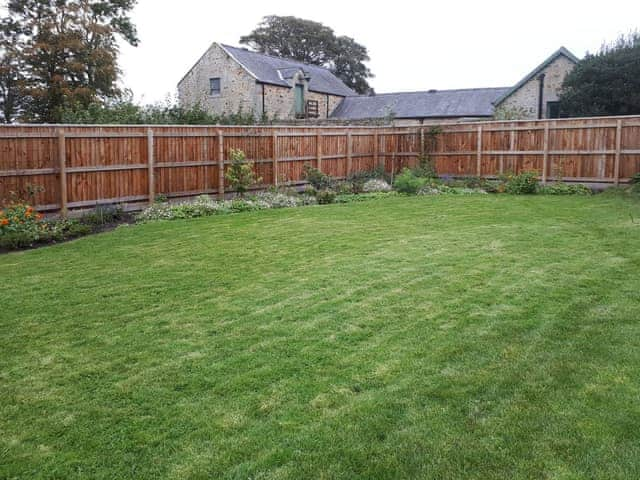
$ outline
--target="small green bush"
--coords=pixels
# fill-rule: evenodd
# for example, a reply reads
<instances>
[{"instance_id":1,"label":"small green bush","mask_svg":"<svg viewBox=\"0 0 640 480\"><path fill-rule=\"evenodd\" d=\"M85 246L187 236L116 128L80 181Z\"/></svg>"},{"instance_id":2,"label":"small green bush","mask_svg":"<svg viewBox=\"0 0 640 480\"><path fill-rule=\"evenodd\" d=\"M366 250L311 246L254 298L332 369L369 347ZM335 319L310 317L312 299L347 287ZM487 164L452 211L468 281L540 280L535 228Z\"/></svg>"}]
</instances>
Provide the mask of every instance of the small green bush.
<instances>
[{"instance_id":1,"label":"small green bush","mask_svg":"<svg viewBox=\"0 0 640 480\"><path fill-rule=\"evenodd\" d=\"M485 183L486 185L486 181L484 178L477 176L468 176L470 177L465 177L462 181L463 186L466 188L484 188Z\"/></svg>"},{"instance_id":2,"label":"small green bush","mask_svg":"<svg viewBox=\"0 0 640 480\"><path fill-rule=\"evenodd\" d=\"M358 193L357 189L355 187L354 189L354 184L344 181L346 182L338 182L333 185L332 190L334 190L339 195Z\"/></svg>"},{"instance_id":3,"label":"small green bush","mask_svg":"<svg viewBox=\"0 0 640 480\"><path fill-rule=\"evenodd\" d=\"M415 194L424 186L428 183L428 179L423 177L417 177L412 170L405 168L400 174L396 176L393 186L398 192L406 194Z\"/></svg>"},{"instance_id":4,"label":"small green bush","mask_svg":"<svg viewBox=\"0 0 640 480\"><path fill-rule=\"evenodd\" d=\"M233 190L237 192L240 197L244 196L245 192L253 185L263 180L254 173L254 166L253 162L247 160L244 151L237 149L231 149L230 152L231 164L225 176L225 177L229 182Z\"/></svg>"},{"instance_id":5,"label":"small green bush","mask_svg":"<svg viewBox=\"0 0 640 480\"><path fill-rule=\"evenodd\" d=\"M632 176L631 179L630 184L631 182L630 192L635 195L640 194L640 172Z\"/></svg>"},{"instance_id":6,"label":"small green bush","mask_svg":"<svg viewBox=\"0 0 640 480\"><path fill-rule=\"evenodd\" d=\"M303 168L303 178L313 186L317 190L321 190L331 188L333 182L332 178L319 170L313 167L309 164L305 164Z\"/></svg>"},{"instance_id":7,"label":"small green bush","mask_svg":"<svg viewBox=\"0 0 640 480\"><path fill-rule=\"evenodd\" d=\"M334 203L334 202L336 198L336 194L334 191L327 189L323 189L325 190L321 190L316 193L316 197L317 203L322 205L325 204L329 204Z\"/></svg>"},{"instance_id":8,"label":"small green bush","mask_svg":"<svg viewBox=\"0 0 640 480\"><path fill-rule=\"evenodd\" d=\"M437 173L429 156L425 155L426 156L420 156L418 160L418 165L412 168L411 170L416 177L432 179L438 177Z\"/></svg>"},{"instance_id":9,"label":"small green bush","mask_svg":"<svg viewBox=\"0 0 640 480\"><path fill-rule=\"evenodd\" d=\"M371 180L381 180L388 183L390 179L389 175L385 172L383 167L380 166L375 169L355 172L348 175L347 182L351 184L353 193L362 193L365 184Z\"/></svg>"},{"instance_id":10,"label":"small green bush","mask_svg":"<svg viewBox=\"0 0 640 480\"><path fill-rule=\"evenodd\" d=\"M379 179L371 179L364 183L362 188L362 192L368 193L379 192L388 192L392 189L390 185L385 180Z\"/></svg>"},{"instance_id":11,"label":"small green bush","mask_svg":"<svg viewBox=\"0 0 640 480\"><path fill-rule=\"evenodd\" d=\"M517 175L507 175L505 185L505 189L506 193L519 195L526 194L535 194L537 190L538 180L538 176L537 172L524 172Z\"/></svg>"},{"instance_id":12,"label":"small green bush","mask_svg":"<svg viewBox=\"0 0 640 480\"><path fill-rule=\"evenodd\" d=\"M584 185L580 184L567 184L558 182L551 184L547 185L543 185L539 187L539 193L549 195L588 195L592 194L592 190L588 187Z\"/></svg>"},{"instance_id":13,"label":"small green bush","mask_svg":"<svg viewBox=\"0 0 640 480\"><path fill-rule=\"evenodd\" d=\"M83 215L80 222L91 225L100 226L116 222L123 218L123 210L121 206L105 206L99 205L92 211Z\"/></svg>"},{"instance_id":14,"label":"small green bush","mask_svg":"<svg viewBox=\"0 0 640 480\"><path fill-rule=\"evenodd\" d=\"M337 195L335 199L335 203L352 203L373 200L383 199L391 197L398 195L398 193L394 191L387 191L383 192L382 191L378 192L365 193L357 194L353 194Z\"/></svg>"}]
</instances>

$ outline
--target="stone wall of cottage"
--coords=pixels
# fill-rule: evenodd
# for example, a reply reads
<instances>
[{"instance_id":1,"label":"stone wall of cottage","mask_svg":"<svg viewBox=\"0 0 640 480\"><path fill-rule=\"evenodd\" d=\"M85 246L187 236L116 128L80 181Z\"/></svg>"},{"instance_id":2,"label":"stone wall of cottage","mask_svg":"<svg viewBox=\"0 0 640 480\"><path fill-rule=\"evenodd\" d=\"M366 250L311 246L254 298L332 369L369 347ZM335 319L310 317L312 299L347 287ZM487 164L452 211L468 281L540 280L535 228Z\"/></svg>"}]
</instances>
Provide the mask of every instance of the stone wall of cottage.
<instances>
[{"instance_id":1,"label":"stone wall of cottage","mask_svg":"<svg viewBox=\"0 0 640 480\"><path fill-rule=\"evenodd\" d=\"M561 87L565 77L573 68L575 64L562 54L534 77L500 103L499 108L517 111L523 113L523 119L534 119L538 118L539 74L544 72L545 76L544 82L542 115L545 119L547 111L547 102L552 102L558 100Z\"/></svg>"},{"instance_id":2,"label":"stone wall of cottage","mask_svg":"<svg viewBox=\"0 0 640 480\"><path fill-rule=\"evenodd\" d=\"M330 117L331 114L340 103L344 97L328 94L309 91L307 93L306 100L314 100L318 101L319 118L324 119L328 118L327 113L328 112Z\"/></svg>"},{"instance_id":3,"label":"stone wall of cottage","mask_svg":"<svg viewBox=\"0 0 640 480\"><path fill-rule=\"evenodd\" d=\"M260 94L258 100L260 104L259 111L265 115L270 119L286 119L295 118L295 107L294 88L290 88L267 84L262 84L258 87L264 89L264 112L262 112L262 99Z\"/></svg>"},{"instance_id":4,"label":"stone wall of cottage","mask_svg":"<svg viewBox=\"0 0 640 480\"><path fill-rule=\"evenodd\" d=\"M295 88L290 88L264 84L265 98L264 106L267 118L290 119L295 119ZM298 82L305 85L304 101L313 100L318 101L318 108L319 118L323 119L327 118L327 103L329 106L329 116L344 97L309 91L308 86L308 82L301 78L296 78L293 83ZM260 107L256 110L261 112L262 104L261 93L260 91L258 100ZM261 84L258 89L262 88Z\"/></svg>"},{"instance_id":5,"label":"stone wall of cottage","mask_svg":"<svg viewBox=\"0 0 640 480\"><path fill-rule=\"evenodd\" d=\"M209 113L217 115L225 115L237 113L241 111L245 113L252 112L259 115L260 111L256 109L256 95L258 87L254 78L241 66L229 57L225 51L215 43L201 58L197 63L178 84L178 97L180 104L189 107L199 105ZM221 78L221 93L217 95L210 95L210 78Z\"/></svg>"}]
</instances>

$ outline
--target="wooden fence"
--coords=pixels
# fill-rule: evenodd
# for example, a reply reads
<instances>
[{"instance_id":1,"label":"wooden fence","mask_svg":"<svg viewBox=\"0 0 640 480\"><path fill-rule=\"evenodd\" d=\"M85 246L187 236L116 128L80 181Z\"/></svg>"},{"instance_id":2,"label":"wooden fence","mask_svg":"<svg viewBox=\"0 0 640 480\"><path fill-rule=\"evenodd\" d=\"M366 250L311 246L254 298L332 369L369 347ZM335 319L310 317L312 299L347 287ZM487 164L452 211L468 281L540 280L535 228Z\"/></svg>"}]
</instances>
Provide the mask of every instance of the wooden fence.
<instances>
[{"instance_id":1,"label":"wooden fence","mask_svg":"<svg viewBox=\"0 0 640 480\"><path fill-rule=\"evenodd\" d=\"M24 125L0 127L0 199L8 198L10 191L20 191L30 184L45 187L34 199L39 209L66 213L68 209L115 203L139 204L151 201L157 196L184 197L207 193L222 197L230 190L225 177L230 148L242 149L255 164L256 173L263 179L259 188L270 185L303 183L303 165L310 164L335 177L344 177L353 172L381 167L393 175L405 167L416 165L421 152L430 155L439 174L455 176L479 175L491 178L506 172L538 171L542 179L616 184L626 181L640 170L640 117L621 117L541 121L460 123L414 127L330 127L118 126Z\"/></svg>"},{"instance_id":2,"label":"wooden fence","mask_svg":"<svg viewBox=\"0 0 640 480\"><path fill-rule=\"evenodd\" d=\"M632 176L640 171L640 117L598 117L592 118L507 122L485 122L439 126L432 153L438 173L442 175L495 177L507 172L537 171L543 182L555 180L600 184L616 184L628 182Z\"/></svg>"}]
</instances>

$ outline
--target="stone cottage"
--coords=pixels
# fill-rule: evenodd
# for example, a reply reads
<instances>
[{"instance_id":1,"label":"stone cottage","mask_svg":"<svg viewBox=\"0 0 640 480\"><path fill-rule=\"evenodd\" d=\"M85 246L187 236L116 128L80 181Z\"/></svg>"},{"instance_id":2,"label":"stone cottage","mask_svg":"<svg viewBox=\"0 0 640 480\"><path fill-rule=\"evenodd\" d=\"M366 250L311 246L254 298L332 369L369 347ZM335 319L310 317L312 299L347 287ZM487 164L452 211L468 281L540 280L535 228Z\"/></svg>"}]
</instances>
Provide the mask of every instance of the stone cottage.
<instances>
[{"instance_id":1,"label":"stone cottage","mask_svg":"<svg viewBox=\"0 0 640 480\"><path fill-rule=\"evenodd\" d=\"M410 125L436 121L460 121L490 119L500 110L524 119L556 118L560 115L558 97L563 80L579 60L563 46L512 87L480 88L375 94L368 96L356 94L326 68L253 52L246 49L214 43L178 84L179 101L185 106L199 104L212 114L226 114L249 111L257 117L264 116L283 119L306 118L354 122L387 118L399 125Z\"/></svg>"},{"instance_id":2,"label":"stone cottage","mask_svg":"<svg viewBox=\"0 0 640 480\"><path fill-rule=\"evenodd\" d=\"M178 98L182 105L191 106L198 104L210 113L217 114L252 113L257 117L265 116L271 118L287 119L298 118L312 118L327 119L344 97L357 95L354 91L347 87L342 81L326 68L258 53L245 49L214 43L182 79L178 85Z\"/></svg>"}]
</instances>

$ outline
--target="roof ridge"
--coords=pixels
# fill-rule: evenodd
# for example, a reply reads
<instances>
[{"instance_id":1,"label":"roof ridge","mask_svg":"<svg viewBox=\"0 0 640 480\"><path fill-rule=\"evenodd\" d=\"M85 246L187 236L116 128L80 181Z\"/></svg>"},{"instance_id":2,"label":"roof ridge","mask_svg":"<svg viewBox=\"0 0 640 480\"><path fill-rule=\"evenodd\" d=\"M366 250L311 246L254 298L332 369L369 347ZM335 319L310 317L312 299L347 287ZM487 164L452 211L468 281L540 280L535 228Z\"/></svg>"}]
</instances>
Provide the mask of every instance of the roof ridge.
<instances>
[{"instance_id":1,"label":"roof ridge","mask_svg":"<svg viewBox=\"0 0 640 480\"><path fill-rule=\"evenodd\" d=\"M449 89L435 89L431 90L409 91L392 92L376 93L373 95L353 95L346 98L360 97L364 98L381 96L388 95L415 94L437 93L446 92L474 91L485 90L505 90L511 87L506 86L504 87L481 87L471 88Z\"/></svg>"},{"instance_id":2,"label":"roof ridge","mask_svg":"<svg viewBox=\"0 0 640 480\"><path fill-rule=\"evenodd\" d=\"M285 61L311 67L316 67L321 68L330 72L330 69L321 65L313 64L304 62L286 57L278 56L252 50L242 47L238 47L226 44L220 43L220 45L226 48L230 48L238 50L243 50L249 53Z\"/></svg>"}]
</instances>

